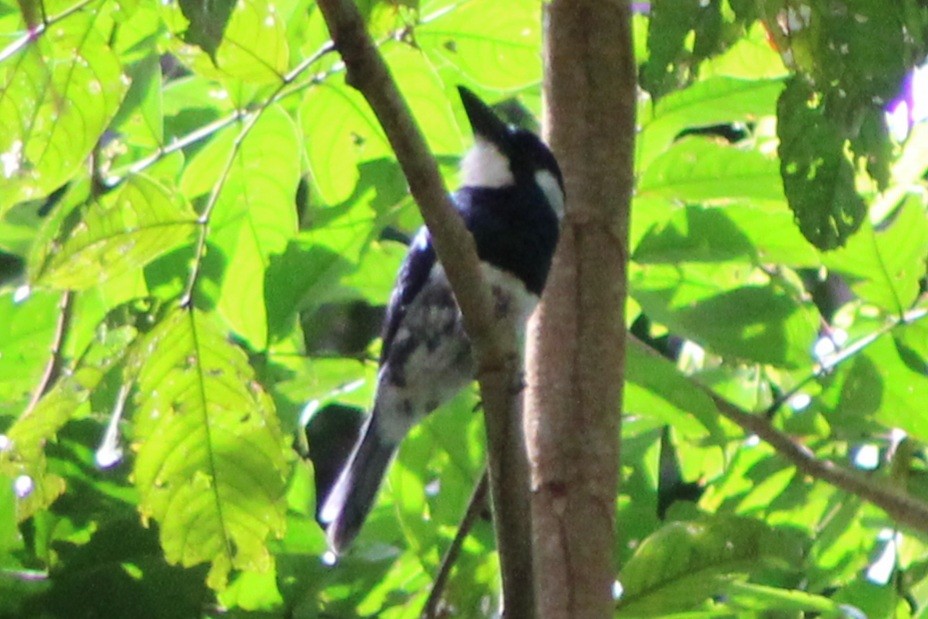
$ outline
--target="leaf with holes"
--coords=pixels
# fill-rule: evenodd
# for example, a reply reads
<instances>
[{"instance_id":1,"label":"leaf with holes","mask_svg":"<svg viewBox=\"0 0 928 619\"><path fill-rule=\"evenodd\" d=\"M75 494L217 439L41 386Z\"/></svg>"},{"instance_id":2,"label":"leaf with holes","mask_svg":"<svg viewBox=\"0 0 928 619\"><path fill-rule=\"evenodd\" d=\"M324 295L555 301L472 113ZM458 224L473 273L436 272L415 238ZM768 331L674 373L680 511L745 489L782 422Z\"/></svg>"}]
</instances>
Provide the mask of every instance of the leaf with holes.
<instances>
[{"instance_id":1,"label":"leaf with holes","mask_svg":"<svg viewBox=\"0 0 928 619\"><path fill-rule=\"evenodd\" d=\"M785 192L803 235L818 248L828 250L843 246L847 240L861 225L867 212L867 207L855 187L854 169L844 152L844 140L840 128L825 115L824 106L812 103L813 92L808 84L795 77L781 95L777 104L780 168Z\"/></svg>"},{"instance_id":2,"label":"leaf with holes","mask_svg":"<svg viewBox=\"0 0 928 619\"><path fill-rule=\"evenodd\" d=\"M186 566L211 562L207 583L216 590L225 588L230 570L267 571L273 563L265 543L269 535L281 536L285 525L284 491L289 466L288 449L271 399L256 381L243 351L231 344L208 318L196 311L177 310L153 330L136 350L139 367L134 425L137 456L133 475L141 496L139 508L144 518L158 521L161 542L168 560Z\"/></svg>"}]
</instances>

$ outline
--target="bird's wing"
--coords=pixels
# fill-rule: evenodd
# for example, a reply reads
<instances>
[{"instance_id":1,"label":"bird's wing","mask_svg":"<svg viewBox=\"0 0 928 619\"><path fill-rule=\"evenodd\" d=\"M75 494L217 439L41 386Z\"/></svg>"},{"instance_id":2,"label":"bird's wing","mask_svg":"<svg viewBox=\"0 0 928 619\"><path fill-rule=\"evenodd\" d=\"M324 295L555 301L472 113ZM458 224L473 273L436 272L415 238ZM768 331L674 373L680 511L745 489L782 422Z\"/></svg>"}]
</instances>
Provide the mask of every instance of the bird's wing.
<instances>
[{"instance_id":1,"label":"bird's wing","mask_svg":"<svg viewBox=\"0 0 928 619\"><path fill-rule=\"evenodd\" d=\"M398 275L391 298L386 311L382 335L382 344L380 362L383 363L388 357L395 336L405 316L409 306L425 284L436 261L436 257L428 230L423 226L415 236Z\"/></svg>"}]
</instances>

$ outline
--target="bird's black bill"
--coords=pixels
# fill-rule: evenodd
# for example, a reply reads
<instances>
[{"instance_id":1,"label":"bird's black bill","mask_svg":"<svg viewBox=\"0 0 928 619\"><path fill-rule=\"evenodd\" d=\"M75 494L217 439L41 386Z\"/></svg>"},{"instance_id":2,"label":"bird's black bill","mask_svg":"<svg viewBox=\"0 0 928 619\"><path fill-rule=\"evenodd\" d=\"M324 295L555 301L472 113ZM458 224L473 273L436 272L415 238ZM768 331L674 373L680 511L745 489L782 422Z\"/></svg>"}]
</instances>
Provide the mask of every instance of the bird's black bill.
<instances>
[{"instance_id":1,"label":"bird's black bill","mask_svg":"<svg viewBox=\"0 0 928 619\"><path fill-rule=\"evenodd\" d=\"M484 102L468 89L462 86L457 86L467 116L475 135L501 147L507 145L509 132L508 128Z\"/></svg>"}]
</instances>

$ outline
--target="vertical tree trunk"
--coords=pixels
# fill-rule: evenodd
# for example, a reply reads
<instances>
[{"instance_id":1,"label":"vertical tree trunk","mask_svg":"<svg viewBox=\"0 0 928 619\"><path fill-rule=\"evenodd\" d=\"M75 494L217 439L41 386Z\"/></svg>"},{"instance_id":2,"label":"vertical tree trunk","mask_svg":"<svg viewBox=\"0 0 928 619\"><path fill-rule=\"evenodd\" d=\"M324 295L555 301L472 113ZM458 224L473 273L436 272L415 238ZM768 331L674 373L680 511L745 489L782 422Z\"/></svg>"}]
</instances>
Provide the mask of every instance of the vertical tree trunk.
<instances>
[{"instance_id":1,"label":"vertical tree trunk","mask_svg":"<svg viewBox=\"0 0 928 619\"><path fill-rule=\"evenodd\" d=\"M631 37L630 10L627 0L554 0L546 7L545 80L547 137L564 171L568 206L558 252L529 343L528 387L525 422L532 476L536 592L538 617L592 618L613 616L615 511L619 458L619 430L624 366L627 239L629 206L633 183L636 87L636 74Z\"/></svg>"}]
</instances>

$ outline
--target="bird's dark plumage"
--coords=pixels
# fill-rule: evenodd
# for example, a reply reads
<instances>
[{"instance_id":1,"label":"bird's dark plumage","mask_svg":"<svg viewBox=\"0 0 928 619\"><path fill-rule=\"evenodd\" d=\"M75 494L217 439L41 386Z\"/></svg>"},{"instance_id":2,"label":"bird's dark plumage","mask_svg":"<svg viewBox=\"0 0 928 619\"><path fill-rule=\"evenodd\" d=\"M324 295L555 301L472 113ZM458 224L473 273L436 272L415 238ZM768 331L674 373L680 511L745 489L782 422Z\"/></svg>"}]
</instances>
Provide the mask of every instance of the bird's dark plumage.
<instances>
[{"instance_id":1,"label":"bird's dark plumage","mask_svg":"<svg viewBox=\"0 0 928 619\"><path fill-rule=\"evenodd\" d=\"M327 525L329 544L337 552L343 551L357 535L376 498L377 491L400 442L412 426L472 382L475 368L471 349L454 296L432 246L428 230L423 227L412 241L388 306L382 336L382 348L373 410L359 441L319 511L320 520ZM507 126L482 101L466 89L460 88L462 101L475 135L475 145L462 162L462 188L453 194L454 204L474 238L486 283L490 285L496 302L497 319L521 332L543 289L558 238L559 219L563 209L563 181L553 154L533 133Z\"/></svg>"}]
</instances>

